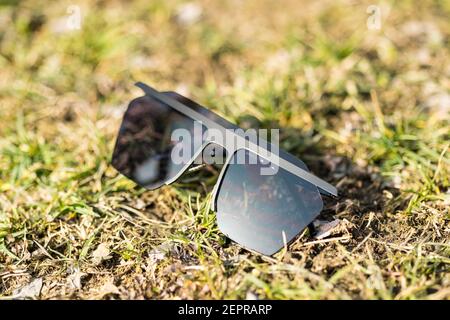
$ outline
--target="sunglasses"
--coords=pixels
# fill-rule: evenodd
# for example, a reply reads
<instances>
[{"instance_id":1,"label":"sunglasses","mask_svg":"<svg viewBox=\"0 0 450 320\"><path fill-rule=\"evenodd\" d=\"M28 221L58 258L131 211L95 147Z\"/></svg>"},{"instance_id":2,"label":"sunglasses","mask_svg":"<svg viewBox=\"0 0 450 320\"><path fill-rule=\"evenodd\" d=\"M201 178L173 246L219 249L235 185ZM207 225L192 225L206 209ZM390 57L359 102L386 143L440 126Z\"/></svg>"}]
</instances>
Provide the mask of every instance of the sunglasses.
<instances>
[{"instance_id":1,"label":"sunglasses","mask_svg":"<svg viewBox=\"0 0 450 320\"><path fill-rule=\"evenodd\" d=\"M175 92L159 92L143 83L139 82L135 84L146 94L131 101L123 118L112 157L112 165L121 173L142 187L152 190L173 183L196 161L204 159L208 156L223 156L225 160L212 193L211 209L216 212L218 227L225 235L245 248L267 255L272 255L287 245L305 228L310 226L323 208L322 195L337 197L337 191L335 187L312 174L301 160L277 147L277 145L261 138L249 138L242 129L202 106ZM179 139L179 132L189 135L184 139ZM217 139L218 134L227 139Z\"/></svg>"}]
</instances>

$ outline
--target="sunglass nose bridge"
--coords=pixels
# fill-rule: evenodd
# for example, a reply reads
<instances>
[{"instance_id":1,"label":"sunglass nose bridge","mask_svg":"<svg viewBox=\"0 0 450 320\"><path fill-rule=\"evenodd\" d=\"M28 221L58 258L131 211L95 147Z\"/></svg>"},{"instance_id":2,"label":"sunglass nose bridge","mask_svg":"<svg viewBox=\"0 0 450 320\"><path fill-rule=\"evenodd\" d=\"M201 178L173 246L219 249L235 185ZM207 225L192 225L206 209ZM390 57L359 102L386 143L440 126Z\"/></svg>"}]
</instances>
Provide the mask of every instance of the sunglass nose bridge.
<instances>
[{"instance_id":1,"label":"sunglass nose bridge","mask_svg":"<svg viewBox=\"0 0 450 320\"><path fill-rule=\"evenodd\" d=\"M224 163L227 158L228 151L222 146L221 145L214 142L210 142L203 148L202 153L202 159L204 163L209 164L218 164L220 165L225 164Z\"/></svg>"},{"instance_id":2,"label":"sunglass nose bridge","mask_svg":"<svg viewBox=\"0 0 450 320\"><path fill-rule=\"evenodd\" d=\"M199 170L210 164L216 164L223 165L227 157L227 153L226 149L218 144L214 143L210 143L204 147L202 151L197 160L201 160L202 163L198 163L187 170L190 172L194 172Z\"/></svg>"},{"instance_id":3,"label":"sunglass nose bridge","mask_svg":"<svg viewBox=\"0 0 450 320\"><path fill-rule=\"evenodd\" d=\"M211 148L208 152L209 153L208 155L212 157L216 157L217 156L226 158L227 153L225 148L217 144L213 144L215 143L211 144L212 147Z\"/></svg>"}]
</instances>

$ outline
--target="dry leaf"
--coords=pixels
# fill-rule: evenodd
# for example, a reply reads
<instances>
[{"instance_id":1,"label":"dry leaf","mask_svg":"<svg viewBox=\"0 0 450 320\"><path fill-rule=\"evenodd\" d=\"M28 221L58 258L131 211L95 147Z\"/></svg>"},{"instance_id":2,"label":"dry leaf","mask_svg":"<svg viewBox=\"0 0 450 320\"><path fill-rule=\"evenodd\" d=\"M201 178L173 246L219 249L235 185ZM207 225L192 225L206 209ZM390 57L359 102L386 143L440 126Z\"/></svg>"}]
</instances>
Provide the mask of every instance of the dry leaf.
<instances>
[{"instance_id":1,"label":"dry leaf","mask_svg":"<svg viewBox=\"0 0 450 320\"><path fill-rule=\"evenodd\" d=\"M105 243L101 243L97 248L92 254L92 261L94 264L98 264L102 262L104 260L111 258L110 253L110 251L108 247Z\"/></svg>"},{"instance_id":2,"label":"dry leaf","mask_svg":"<svg viewBox=\"0 0 450 320\"><path fill-rule=\"evenodd\" d=\"M21 288L14 291L13 294L15 298L20 299L35 298L39 297L42 288L43 282L42 278L36 278L28 284Z\"/></svg>"},{"instance_id":3,"label":"dry leaf","mask_svg":"<svg viewBox=\"0 0 450 320\"><path fill-rule=\"evenodd\" d=\"M74 268L73 272L68 276L67 281L72 288L77 289L81 289L81 278L87 274L82 272L81 272L79 268L77 267L78 268Z\"/></svg>"}]
</instances>

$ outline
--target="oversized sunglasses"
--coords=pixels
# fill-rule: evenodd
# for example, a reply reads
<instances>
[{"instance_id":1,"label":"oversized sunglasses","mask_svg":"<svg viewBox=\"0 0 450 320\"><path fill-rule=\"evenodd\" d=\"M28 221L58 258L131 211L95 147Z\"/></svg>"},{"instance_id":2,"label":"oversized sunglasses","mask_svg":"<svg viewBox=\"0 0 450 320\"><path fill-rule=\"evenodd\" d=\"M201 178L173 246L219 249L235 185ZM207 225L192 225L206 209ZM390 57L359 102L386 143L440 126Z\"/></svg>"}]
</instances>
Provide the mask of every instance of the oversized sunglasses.
<instances>
[{"instance_id":1,"label":"oversized sunglasses","mask_svg":"<svg viewBox=\"0 0 450 320\"><path fill-rule=\"evenodd\" d=\"M337 191L335 187L310 173L306 165L302 161L262 138L248 139L243 130L204 107L174 92L159 92L143 83L139 82L135 84L144 91L145 95L131 101L125 114L120 128L112 158L112 165L121 173L142 187L152 190L174 182L198 159L205 156L205 150L209 149L213 153L222 152L225 159L217 181L212 192L211 209L216 212L218 227L225 235L245 248L267 255L272 255L288 244L306 227L310 226L323 208L321 194L329 196L337 196ZM201 131L191 139L174 140L174 132L181 129L185 132L193 133L199 122ZM213 131L229 138L226 143L207 133ZM188 154L188 157L173 157L181 153ZM227 143L231 139L234 143Z\"/></svg>"}]
</instances>

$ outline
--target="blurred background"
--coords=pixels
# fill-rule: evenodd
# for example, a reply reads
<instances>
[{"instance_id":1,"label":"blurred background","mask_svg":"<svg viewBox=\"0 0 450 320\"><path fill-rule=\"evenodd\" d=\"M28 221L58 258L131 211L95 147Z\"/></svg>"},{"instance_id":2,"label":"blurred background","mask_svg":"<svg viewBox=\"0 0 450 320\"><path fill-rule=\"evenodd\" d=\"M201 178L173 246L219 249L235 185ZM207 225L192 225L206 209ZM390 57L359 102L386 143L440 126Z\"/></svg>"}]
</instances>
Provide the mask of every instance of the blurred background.
<instances>
[{"instance_id":1,"label":"blurred background","mask_svg":"<svg viewBox=\"0 0 450 320\"><path fill-rule=\"evenodd\" d=\"M319 298L400 298L449 298L449 173L450 67L449 63L450 1L302 1L294 0L224 1L81 1L0 1L0 296L43 298L273 298L278 299ZM183 184L148 193L117 174L109 164L117 130L129 100L141 94L133 82L143 81L161 90L173 90L187 96L244 127L281 128L281 146L304 160L315 174L338 186L342 198L328 202L320 219L341 221L328 243L314 243L306 234L273 259L254 256L225 239L216 228L214 214L207 209L209 191L215 180L190 177Z\"/></svg>"}]
</instances>

